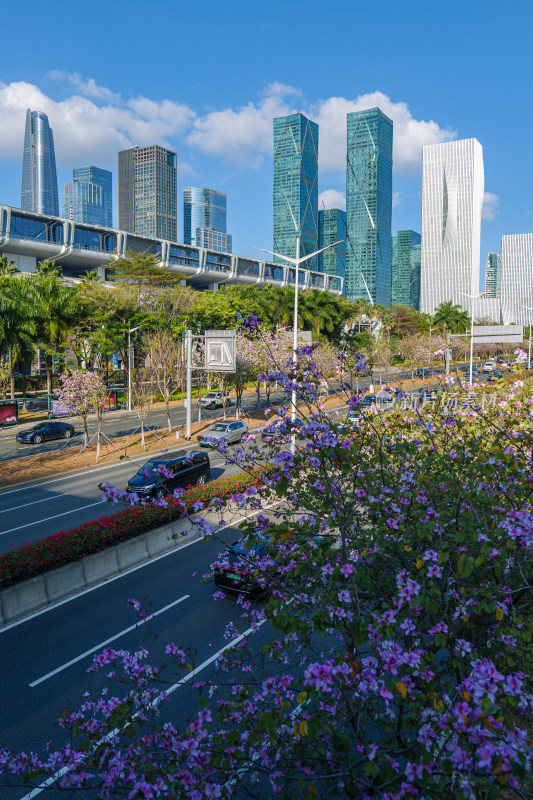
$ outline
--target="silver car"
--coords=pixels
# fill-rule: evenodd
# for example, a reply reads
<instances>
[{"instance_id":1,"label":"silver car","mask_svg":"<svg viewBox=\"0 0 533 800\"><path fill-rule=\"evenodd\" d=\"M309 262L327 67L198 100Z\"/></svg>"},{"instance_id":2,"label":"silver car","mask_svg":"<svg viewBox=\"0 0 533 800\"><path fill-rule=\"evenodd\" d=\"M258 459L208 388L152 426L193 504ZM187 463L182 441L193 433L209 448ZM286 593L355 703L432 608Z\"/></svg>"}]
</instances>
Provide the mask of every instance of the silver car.
<instances>
[{"instance_id":1,"label":"silver car","mask_svg":"<svg viewBox=\"0 0 533 800\"><path fill-rule=\"evenodd\" d=\"M201 406L209 409L213 409L223 407L224 405L228 406L232 404L229 391L210 391L203 397L199 401Z\"/></svg>"},{"instance_id":2,"label":"silver car","mask_svg":"<svg viewBox=\"0 0 533 800\"><path fill-rule=\"evenodd\" d=\"M244 435L248 434L248 427L245 422L239 421L234 421L230 422L218 422L214 424L204 433L198 436L198 444L205 447L214 446L221 440L225 440L229 443L240 442Z\"/></svg>"}]
</instances>

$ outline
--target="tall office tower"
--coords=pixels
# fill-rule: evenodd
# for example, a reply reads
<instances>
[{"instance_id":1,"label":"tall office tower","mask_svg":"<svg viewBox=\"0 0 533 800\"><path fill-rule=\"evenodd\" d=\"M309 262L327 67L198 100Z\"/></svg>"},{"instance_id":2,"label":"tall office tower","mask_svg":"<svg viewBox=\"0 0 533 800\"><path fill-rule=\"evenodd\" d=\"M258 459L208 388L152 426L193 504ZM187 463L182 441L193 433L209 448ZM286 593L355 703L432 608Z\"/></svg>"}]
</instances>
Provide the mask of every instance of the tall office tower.
<instances>
[{"instance_id":1,"label":"tall office tower","mask_svg":"<svg viewBox=\"0 0 533 800\"><path fill-rule=\"evenodd\" d=\"M418 256L414 248L420 245L421 237L419 233L411 230L398 231L396 236L392 237L392 265L391 298L391 304L411 306L411 281L416 279L416 273L412 276L414 266Z\"/></svg>"},{"instance_id":2,"label":"tall office tower","mask_svg":"<svg viewBox=\"0 0 533 800\"><path fill-rule=\"evenodd\" d=\"M100 225L107 227L112 227L112 172L96 167L89 166L73 169L73 182L65 184L62 214L62 218L71 219L78 222Z\"/></svg>"},{"instance_id":3,"label":"tall office tower","mask_svg":"<svg viewBox=\"0 0 533 800\"><path fill-rule=\"evenodd\" d=\"M177 238L177 182L176 153L156 145L144 147L135 147L118 153L119 226L123 230L144 236L160 238L175 242Z\"/></svg>"},{"instance_id":4,"label":"tall office tower","mask_svg":"<svg viewBox=\"0 0 533 800\"><path fill-rule=\"evenodd\" d=\"M489 298L499 298L501 291L502 265L502 259L500 255L496 253L488 253L486 262L485 283L485 296Z\"/></svg>"},{"instance_id":5,"label":"tall office tower","mask_svg":"<svg viewBox=\"0 0 533 800\"><path fill-rule=\"evenodd\" d=\"M320 272L345 278L346 252L346 212L336 208L318 211L318 249L331 245L335 245L328 251L318 255L318 268ZM336 241L340 243L335 246Z\"/></svg>"},{"instance_id":6,"label":"tall office tower","mask_svg":"<svg viewBox=\"0 0 533 800\"><path fill-rule=\"evenodd\" d=\"M301 114L297 114L273 119L274 150L273 157L273 252L290 257L296 257L296 238L300 235L300 256L311 253L318 249L318 146L319 126ZM306 268L317 269L317 257L303 263ZM274 261L284 263L281 259L274 257Z\"/></svg>"},{"instance_id":7,"label":"tall office tower","mask_svg":"<svg viewBox=\"0 0 533 800\"><path fill-rule=\"evenodd\" d=\"M502 266L501 293L501 302L503 321L506 325L514 323L529 326L533 317L533 266L533 234L502 235L502 252L501 256Z\"/></svg>"},{"instance_id":8,"label":"tall office tower","mask_svg":"<svg viewBox=\"0 0 533 800\"><path fill-rule=\"evenodd\" d=\"M466 309L470 309L471 301L463 294L476 295L480 292L480 240L481 218L484 190L484 174L482 148L476 138L424 146L423 151L421 294L420 311L432 314L441 303L449 301Z\"/></svg>"},{"instance_id":9,"label":"tall office tower","mask_svg":"<svg viewBox=\"0 0 533 800\"><path fill-rule=\"evenodd\" d=\"M391 302L391 267L392 257L391 246L393 122L378 107L347 114L347 165L346 188L347 244L345 294L348 300L362 298L388 306Z\"/></svg>"},{"instance_id":10,"label":"tall office tower","mask_svg":"<svg viewBox=\"0 0 533 800\"><path fill-rule=\"evenodd\" d=\"M226 194L208 188L190 187L185 187L183 191L184 235L184 243L196 246L207 246L213 249L221 249L213 246L216 242L223 244L222 240L218 241L216 236L210 236L206 235L202 241L211 241L209 245L201 244L199 238L203 235L197 232L202 229L209 230L222 234L226 234L226 222L227 200ZM230 249L224 252L231 252L231 236L230 239Z\"/></svg>"},{"instance_id":11,"label":"tall office tower","mask_svg":"<svg viewBox=\"0 0 533 800\"><path fill-rule=\"evenodd\" d=\"M232 236L233 235L206 228L196 228L196 246L202 248L227 253L232 253Z\"/></svg>"},{"instance_id":12,"label":"tall office tower","mask_svg":"<svg viewBox=\"0 0 533 800\"><path fill-rule=\"evenodd\" d=\"M27 109L25 130L22 171L21 208L24 210L59 216L59 210L56 166L53 133L49 125L48 118L43 112Z\"/></svg>"},{"instance_id":13,"label":"tall office tower","mask_svg":"<svg viewBox=\"0 0 533 800\"><path fill-rule=\"evenodd\" d=\"M410 307L418 311L420 308L421 276L421 244L418 244L413 247L412 252L411 274L410 283Z\"/></svg>"}]
</instances>

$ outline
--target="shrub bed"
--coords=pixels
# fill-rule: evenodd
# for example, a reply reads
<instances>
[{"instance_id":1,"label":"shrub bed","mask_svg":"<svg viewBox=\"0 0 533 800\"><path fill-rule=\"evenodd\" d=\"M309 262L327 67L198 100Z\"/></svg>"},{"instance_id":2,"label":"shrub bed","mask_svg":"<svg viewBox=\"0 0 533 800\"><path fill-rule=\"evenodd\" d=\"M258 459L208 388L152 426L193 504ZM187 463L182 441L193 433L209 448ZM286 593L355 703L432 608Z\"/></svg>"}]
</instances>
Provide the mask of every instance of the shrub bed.
<instances>
[{"instance_id":1,"label":"shrub bed","mask_svg":"<svg viewBox=\"0 0 533 800\"><path fill-rule=\"evenodd\" d=\"M158 506L138 506L122 510L108 516L103 516L66 531L62 531L0 555L0 590L71 563L179 519L184 516L183 505L172 499L166 508ZM254 475L242 472L234 476L222 477L202 486L194 486L186 490L182 498L188 514L194 510L201 510L196 504L201 503L204 510L213 498L227 499L237 492L260 483L260 470Z\"/></svg>"}]
</instances>

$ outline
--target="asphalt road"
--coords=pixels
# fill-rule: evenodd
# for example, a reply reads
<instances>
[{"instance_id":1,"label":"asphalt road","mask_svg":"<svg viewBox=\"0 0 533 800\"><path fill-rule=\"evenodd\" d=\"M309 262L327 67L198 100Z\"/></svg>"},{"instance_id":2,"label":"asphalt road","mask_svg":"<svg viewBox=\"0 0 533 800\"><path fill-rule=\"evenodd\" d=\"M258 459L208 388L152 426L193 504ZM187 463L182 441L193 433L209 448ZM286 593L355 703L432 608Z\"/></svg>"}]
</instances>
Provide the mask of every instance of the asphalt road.
<instances>
[{"instance_id":1,"label":"asphalt road","mask_svg":"<svg viewBox=\"0 0 533 800\"><path fill-rule=\"evenodd\" d=\"M192 688L190 678L198 680L220 679L214 664L216 654L228 644L223 631L231 620L241 632L245 630L235 598L230 596L221 601L213 601L214 584L201 582L201 577L224 546L216 541L197 540L181 548L23 621L0 631L0 645L4 656L0 661L0 745L19 750L35 750L42 752L46 741L62 742L66 735L53 724L60 712L81 705L84 691L99 692L103 685L111 685L110 694L122 695L124 688L101 676L86 673L94 654L106 647L136 650L141 643L153 652L152 663L170 662L170 657L164 655L164 646L171 641L186 651L198 673L189 676L182 685L175 685L185 673L169 670L165 675L173 694L163 714L179 727L199 709L197 692ZM147 613L156 615L149 623L135 627L139 620L126 603L132 597L151 600ZM0 783L0 797L4 800L30 800L29 788L8 788ZM221 535L228 544L240 538L234 521ZM43 800L58 796L69 799L73 794L48 789L38 795ZM269 633L265 624L257 637L262 641ZM149 632L157 633L157 640L148 642Z\"/></svg>"}]
</instances>

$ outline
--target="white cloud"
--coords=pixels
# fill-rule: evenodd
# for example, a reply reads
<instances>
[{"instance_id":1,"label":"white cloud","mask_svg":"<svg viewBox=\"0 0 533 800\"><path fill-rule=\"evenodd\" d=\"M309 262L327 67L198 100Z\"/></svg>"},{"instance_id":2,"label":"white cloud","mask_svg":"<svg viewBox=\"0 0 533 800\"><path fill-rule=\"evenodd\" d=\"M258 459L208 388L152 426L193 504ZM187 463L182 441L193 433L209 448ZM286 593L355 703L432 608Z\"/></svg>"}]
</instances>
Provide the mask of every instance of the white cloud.
<instances>
[{"instance_id":1,"label":"white cloud","mask_svg":"<svg viewBox=\"0 0 533 800\"><path fill-rule=\"evenodd\" d=\"M243 166L257 169L263 164L263 153L272 152L272 121L274 117L283 116L294 111L279 95L270 95L263 98L257 105L251 102L236 110L229 108L219 111L215 111L195 120L193 124L193 129L188 139L189 144L207 153L221 156L230 162Z\"/></svg>"},{"instance_id":2,"label":"white cloud","mask_svg":"<svg viewBox=\"0 0 533 800\"><path fill-rule=\"evenodd\" d=\"M397 190L397 192L393 192L392 197L392 208L394 208L398 206L401 203L400 194Z\"/></svg>"},{"instance_id":3,"label":"white cloud","mask_svg":"<svg viewBox=\"0 0 533 800\"><path fill-rule=\"evenodd\" d=\"M318 206L320 210L324 208L328 209L333 208L338 208L344 210L346 209L346 198L344 193L333 189L327 189L319 194L318 201Z\"/></svg>"},{"instance_id":4,"label":"white cloud","mask_svg":"<svg viewBox=\"0 0 533 800\"><path fill-rule=\"evenodd\" d=\"M125 105L118 102L114 94L101 104L77 94L60 101L55 101L42 92L37 86L24 82L14 82L9 84L0 83L0 158L21 158L26 109L40 110L47 114L54 133L56 156L59 165L65 167L78 166L85 163L96 163L100 166L115 167L118 150L132 146L157 143L176 149L175 139L187 131L196 114L188 106L169 100L153 101L141 96L132 99ZM100 99L105 95L101 86Z\"/></svg>"},{"instance_id":5,"label":"white cloud","mask_svg":"<svg viewBox=\"0 0 533 800\"><path fill-rule=\"evenodd\" d=\"M456 137L456 132L448 128L443 129L435 122L415 119L405 102L395 102L381 92L359 95L354 101L341 97L333 97L320 101L309 109L310 117L320 125L319 143L320 170L344 170L346 159L346 113L378 107L394 121L393 145L393 167L396 172L410 176L417 175L421 170L422 146L450 140Z\"/></svg>"},{"instance_id":6,"label":"white cloud","mask_svg":"<svg viewBox=\"0 0 533 800\"><path fill-rule=\"evenodd\" d=\"M84 80L79 73L72 73L62 70L53 70L48 73L47 77L52 80L60 82L67 82L76 88L83 95L93 99L107 101L116 103L120 101L120 94L116 93L105 87L99 86L92 77Z\"/></svg>"},{"instance_id":7,"label":"white cloud","mask_svg":"<svg viewBox=\"0 0 533 800\"><path fill-rule=\"evenodd\" d=\"M269 96L276 95L280 97L289 95L300 96L302 95L302 91L295 87L275 81L266 86L263 92L264 95Z\"/></svg>"},{"instance_id":8,"label":"white cloud","mask_svg":"<svg viewBox=\"0 0 533 800\"><path fill-rule=\"evenodd\" d=\"M490 192L485 192L484 195L482 213L482 219L488 221L494 219L499 212L499 199L498 195Z\"/></svg>"}]
</instances>

